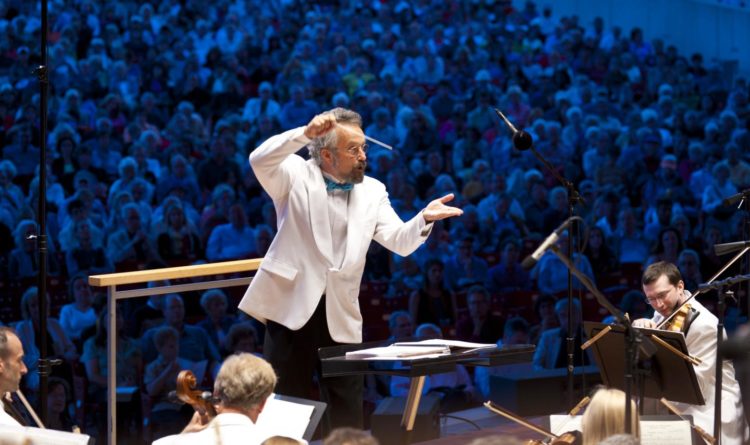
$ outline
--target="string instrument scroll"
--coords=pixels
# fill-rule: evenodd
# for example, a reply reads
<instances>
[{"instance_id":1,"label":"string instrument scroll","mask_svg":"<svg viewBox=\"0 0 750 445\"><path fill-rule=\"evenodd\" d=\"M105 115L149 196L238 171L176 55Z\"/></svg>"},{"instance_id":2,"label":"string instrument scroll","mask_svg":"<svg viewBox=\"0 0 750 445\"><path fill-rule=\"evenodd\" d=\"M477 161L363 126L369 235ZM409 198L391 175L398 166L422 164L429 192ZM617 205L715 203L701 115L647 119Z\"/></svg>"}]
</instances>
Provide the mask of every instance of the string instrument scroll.
<instances>
[{"instance_id":1,"label":"string instrument scroll","mask_svg":"<svg viewBox=\"0 0 750 445\"><path fill-rule=\"evenodd\" d=\"M217 414L216 409L213 403L213 398L211 392L198 390L196 378L192 371L188 370L181 370L177 377L177 382L176 395L179 400L192 406L200 415L209 419L213 419Z\"/></svg>"}]
</instances>

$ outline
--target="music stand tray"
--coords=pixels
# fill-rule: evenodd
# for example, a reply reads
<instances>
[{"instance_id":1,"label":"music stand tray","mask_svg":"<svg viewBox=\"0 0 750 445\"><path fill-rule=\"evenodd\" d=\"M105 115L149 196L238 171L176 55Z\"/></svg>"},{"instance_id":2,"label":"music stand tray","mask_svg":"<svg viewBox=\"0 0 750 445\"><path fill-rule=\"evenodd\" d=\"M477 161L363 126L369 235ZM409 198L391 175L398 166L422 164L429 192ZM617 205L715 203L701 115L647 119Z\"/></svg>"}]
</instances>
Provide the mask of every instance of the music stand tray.
<instances>
[{"instance_id":1,"label":"music stand tray","mask_svg":"<svg viewBox=\"0 0 750 445\"><path fill-rule=\"evenodd\" d=\"M657 352L651 357L649 366L646 359L639 357L638 369L651 369L640 375L643 396L658 399L663 397L671 401L681 402L696 405L703 405L705 402L692 364L655 341ZM624 327L594 322L584 322L584 328L588 338L592 338L609 326L611 331L597 340L591 347L605 385L624 390L626 363L625 364L626 333ZM685 355L689 355L683 333L653 329L637 328L647 337L652 335L656 336ZM640 388L634 388L637 392Z\"/></svg>"}]
</instances>

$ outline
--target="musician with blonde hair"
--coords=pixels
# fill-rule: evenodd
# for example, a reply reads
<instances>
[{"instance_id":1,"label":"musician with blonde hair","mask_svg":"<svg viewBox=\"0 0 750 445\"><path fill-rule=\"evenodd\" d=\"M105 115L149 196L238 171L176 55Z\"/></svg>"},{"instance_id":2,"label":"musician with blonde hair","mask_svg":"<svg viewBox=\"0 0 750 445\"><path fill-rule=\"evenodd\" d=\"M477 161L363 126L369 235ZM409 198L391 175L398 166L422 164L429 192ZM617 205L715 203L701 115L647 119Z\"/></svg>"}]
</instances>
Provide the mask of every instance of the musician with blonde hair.
<instances>
[{"instance_id":1,"label":"musician with blonde hair","mask_svg":"<svg viewBox=\"0 0 750 445\"><path fill-rule=\"evenodd\" d=\"M609 388L601 388L593 396L582 418L583 445L596 445L608 437L618 434L626 433L625 414L625 393L621 390ZM639 416L635 402L631 401L631 435L640 438Z\"/></svg>"}]
</instances>

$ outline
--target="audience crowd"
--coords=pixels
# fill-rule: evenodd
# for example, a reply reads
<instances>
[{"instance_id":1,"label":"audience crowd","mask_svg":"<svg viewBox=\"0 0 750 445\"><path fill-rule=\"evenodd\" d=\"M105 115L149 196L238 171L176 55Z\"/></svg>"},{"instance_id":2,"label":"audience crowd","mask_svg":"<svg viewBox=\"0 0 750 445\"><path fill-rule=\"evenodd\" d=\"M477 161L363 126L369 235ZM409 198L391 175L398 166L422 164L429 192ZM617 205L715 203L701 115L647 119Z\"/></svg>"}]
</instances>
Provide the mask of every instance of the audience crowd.
<instances>
[{"instance_id":1,"label":"audience crowd","mask_svg":"<svg viewBox=\"0 0 750 445\"><path fill-rule=\"evenodd\" d=\"M668 42L607 24L600 17L586 23L573 16L559 17L532 2L435 0L403 1L134 1L52 0L49 6L49 99L46 180L49 292L49 338L38 334L37 250L40 134L39 89L33 70L39 63L40 18L35 2L10 0L0 10L0 292L10 296L0 311L3 323L14 326L24 342L29 371L24 383L32 395L39 384L36 362L40 343L47 340L49 353L64 359L49 394L56 426L76 422L91 435L106 431L97 412L105 401L107 320L103 290L87 286L87 275L263 257L275 233L275 210L248 166L248 154L267 137L307 123L316 113L340 105L363 115L366 134L395 147L391 152L373 144L368 152L368 174L386 183L393 208L406 220L439 194L454 193L463 217L435 224L427 243L408 259L392 255L376 244L370 248L361 301L368 341L389 336L381 314L370 318L372 297L394 302L383 306L403 311L395 337L412 335L417 324L435 335L489 343L534 343L565 321L554 304L568 292L567 267L548 252L530 272L520 266L521 260L574 211L586 223L571 228L573 251L569 252L566 230L559 246L600 289L632 314L647 312L638 282L644 266L660 259L678 263L689 289L713 276L727 259L714 254L713 244L744 239L748 213L722 201L750 186L750 90L747 81L699 54L685 55ZM180 368L199 370L202 383L211 383L224 356L242 351L261 354L263 327L235 310L242 289L126 300L118 309L118 384L143 396L137 411L154 437L175 432L190 416L167 398ZM560 185L530 151L517 151L494 106L533 136L535 149L575 186L576 194ZM574 294L586 320L605 318L575 279ZM468 399L487 391L486 380L473 385L469 373L458 376ZM737 325L742 315L730 307L726 327ZM378 397L389 396L388 384L379 386ZM549 362L562 364L552 352Z\"/></svg>"}]
</instances>

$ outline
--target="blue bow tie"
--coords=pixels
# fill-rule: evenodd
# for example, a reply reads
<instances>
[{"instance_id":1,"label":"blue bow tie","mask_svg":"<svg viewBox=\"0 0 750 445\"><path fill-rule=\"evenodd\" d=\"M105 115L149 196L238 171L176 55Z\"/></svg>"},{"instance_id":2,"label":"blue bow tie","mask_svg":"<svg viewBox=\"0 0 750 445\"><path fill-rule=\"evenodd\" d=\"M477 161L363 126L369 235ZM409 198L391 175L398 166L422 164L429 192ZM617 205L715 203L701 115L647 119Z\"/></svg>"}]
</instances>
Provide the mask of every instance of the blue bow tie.
<instances>
[{"instance_id":1,"label":"blue bow tie","mask_svg":"<svg viewBox=\"0 0 750 445\"><path fill-rule=\"evenodd\" d=\"M353 188L353 184L347 183L338 183L326 177L324 177L325 182L327 191L338 190L349 191Z\"/></svg>"}]
</instances>

